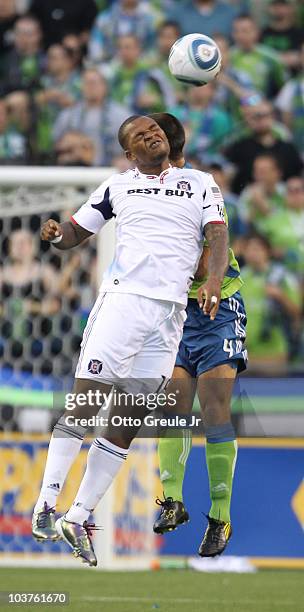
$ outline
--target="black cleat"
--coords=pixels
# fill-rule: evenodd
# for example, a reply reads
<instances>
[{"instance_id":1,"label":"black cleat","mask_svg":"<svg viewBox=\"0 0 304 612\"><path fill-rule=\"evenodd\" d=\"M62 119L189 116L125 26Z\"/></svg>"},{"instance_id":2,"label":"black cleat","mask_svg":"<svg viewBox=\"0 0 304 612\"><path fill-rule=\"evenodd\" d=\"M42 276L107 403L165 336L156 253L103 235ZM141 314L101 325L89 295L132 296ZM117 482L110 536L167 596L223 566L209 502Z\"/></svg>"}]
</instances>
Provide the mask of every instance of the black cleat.
<instances>
[{"instance_id":1,"label":"black cleat","mask_svg":"<svg viewBox=\"0 0 304 612\"><path fill-rule=\"evenodd\" d=\"M189 515L184 506L182 502L178 501L174 501L172 497L169 497L163 500L156 498L156 504L162 507L160 514L153 526L153 531L158 534L162 534L171 531L175 530L177 526L189 521Z\"/></svg>"},{"instance_id":2,"label":"black cleat","mask_svg":"<svg viewBox=\"0 0 304 612\"><path fill-rule=\"evenodd\" d=\"M212 517L207 516L208 522L208 526L205 532L203 540L199 548L198 554L202 557L213 557L222 553L225 549L230 538L232 534L232 528L230 522L225 522L211 518Z\"/></svg>"}]
</instances>

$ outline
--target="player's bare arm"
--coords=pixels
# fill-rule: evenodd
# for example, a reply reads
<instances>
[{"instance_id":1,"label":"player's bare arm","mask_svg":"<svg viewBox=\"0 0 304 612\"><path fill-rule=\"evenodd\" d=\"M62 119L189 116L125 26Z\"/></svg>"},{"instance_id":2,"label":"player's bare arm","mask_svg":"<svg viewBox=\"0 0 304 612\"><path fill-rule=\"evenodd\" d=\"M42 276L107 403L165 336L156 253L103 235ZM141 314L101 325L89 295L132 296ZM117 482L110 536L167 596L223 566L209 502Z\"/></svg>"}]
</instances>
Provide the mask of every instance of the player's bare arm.
<instances>
[{"instance_id":1,"label":"player's bare arm","mask_svg":"<svg viewBox=\"0 0 304 612\"><path fill-rule=\"evenodd\" d=\"M208 267L208 279L198 290L198 301L200 306L203 310L204 314L209 314L211 320L214 320L218 310L221 294L221 285L228 266L228 257L229 239L227 226L225 224L207 223L204 229L209 248Z\"/></svg>"},{"instance_id":2,"label":"player's bare arm","mask_svg":"<svg viewBox=\"0 0 304 612\"><path fill-rule=\"evenodd\" d=\"M78 245L93 234L79 225L70 221L59 223L54 220L50 219L42 225L40 236L42 240L51 242L57 239L61 239L54 243L54 245L57 249L64 250L70 249Z\"/></svg>"}]
</instances>

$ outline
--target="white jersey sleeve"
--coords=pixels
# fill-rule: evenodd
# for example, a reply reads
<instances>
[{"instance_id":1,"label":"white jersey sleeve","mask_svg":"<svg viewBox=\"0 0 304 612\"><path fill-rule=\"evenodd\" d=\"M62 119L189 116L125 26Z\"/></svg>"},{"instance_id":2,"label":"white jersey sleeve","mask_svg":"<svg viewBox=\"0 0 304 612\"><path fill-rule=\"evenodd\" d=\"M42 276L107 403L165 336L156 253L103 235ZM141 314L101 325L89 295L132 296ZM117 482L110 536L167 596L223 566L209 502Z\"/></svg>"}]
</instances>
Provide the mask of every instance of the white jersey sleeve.
<instances>
[{"instance_id":1,"label":"white jersey sleeve","mask_svg":"<svg viewBox=\"0 0 304 612\"><path fill-rule=\"evenodd\" d=\"M225 224L224 202L222 194L219 187L214 180L211 174L205 174L204 179L204 185L202 211L202 228L204 228L207 223L221 223Z\"/></svg>"},{"instance_id":2,"label":"white jersey sleeve","mask_svg":"<svg viewBox=\"0 0 304 612\"><path fill-rule=\"evenodd\" d=\"M110 190L110 179L108 179L93 192L88 199L72 217L72 221L87 230L95 234L99 232L102 228L114 215L111 203Z\"/></svg>"}]
</instances>

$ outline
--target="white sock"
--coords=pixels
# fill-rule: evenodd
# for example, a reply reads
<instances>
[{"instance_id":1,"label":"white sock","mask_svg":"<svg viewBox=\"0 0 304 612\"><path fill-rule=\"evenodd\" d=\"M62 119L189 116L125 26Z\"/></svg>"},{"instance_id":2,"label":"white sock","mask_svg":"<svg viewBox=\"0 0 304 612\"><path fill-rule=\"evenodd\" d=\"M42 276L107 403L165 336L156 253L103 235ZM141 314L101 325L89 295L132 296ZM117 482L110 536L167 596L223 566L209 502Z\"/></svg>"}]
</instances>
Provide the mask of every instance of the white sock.
<instances>
[{"instance_id":1,"label":"white sock","mask_svg":"<svg viewBox=\"0 0 304 612\"><path fill-rule=\"evenodd\" d=\"M44 505L45 501L48 506L52 508L56 506L57 497L61 491L67 475L80 450L84 438L70 437L72 436L60 437L53 434L50 441L44 475L40 494L35 506L34 511L39 511Z\"/></svg>"},{"instance_id":2,"label":"white sock","mask_svg":"<svg viewBox=\"0 0 304 612\"><path fill-rule=\"evenodd\" d=\"M126 459L129 451L113 444L103 438L96 438L90 448L88 453L86 470L73 504L64 517L69 521L83 524L97 505L113 481L120 468Z\"/></svg>"}]
</instances>

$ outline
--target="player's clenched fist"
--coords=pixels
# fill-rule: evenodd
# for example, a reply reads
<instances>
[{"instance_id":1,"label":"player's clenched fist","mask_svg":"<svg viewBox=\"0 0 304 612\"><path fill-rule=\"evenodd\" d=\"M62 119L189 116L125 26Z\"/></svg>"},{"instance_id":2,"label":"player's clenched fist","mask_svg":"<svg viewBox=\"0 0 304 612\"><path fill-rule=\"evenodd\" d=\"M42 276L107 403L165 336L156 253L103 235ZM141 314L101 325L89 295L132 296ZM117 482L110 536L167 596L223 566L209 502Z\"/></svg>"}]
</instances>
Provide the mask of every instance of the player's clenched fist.
<instances>
[{"instance_id":1,"label":"player's clenched fist","mask_svg":"<svg viewBox=\"0 0 304 612\"><path fill-rule=\"evenodd\" d=\"M50 219L45 223L43 224L41 230L40 235L42 240L49 241L51 241L61 236L62 235L62 231L60 225L57 221Z\"/></svg>"}]
</instances>

